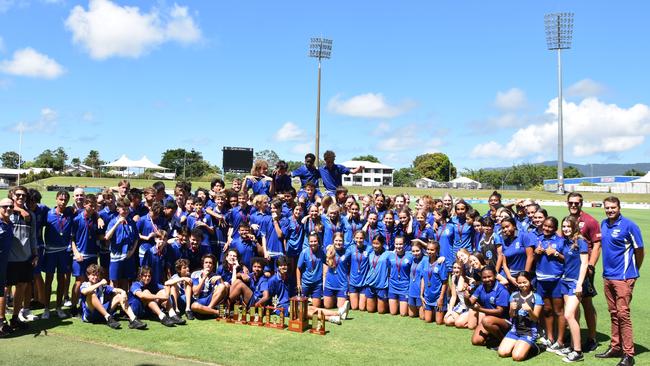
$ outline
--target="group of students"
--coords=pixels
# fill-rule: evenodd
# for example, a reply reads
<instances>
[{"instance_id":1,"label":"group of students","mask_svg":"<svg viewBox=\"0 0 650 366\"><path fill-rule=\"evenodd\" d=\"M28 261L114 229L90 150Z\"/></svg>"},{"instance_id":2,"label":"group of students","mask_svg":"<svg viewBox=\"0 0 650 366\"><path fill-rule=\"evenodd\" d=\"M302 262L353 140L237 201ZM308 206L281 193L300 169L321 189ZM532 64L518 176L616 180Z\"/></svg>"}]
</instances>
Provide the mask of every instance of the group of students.
<instances>
[{"instance_id":1,"label":"group of students","mask_svg":"<svg viewBox=\"0 0 650 366\"><path fill-rule=\"evenodd\" d=\"M69 193L58 191L54 209L41 205L38 191L16 186L0 204L0 234L28 228L34 236L21 241L23 247L32 245L33 255L23 262L10 260L7 272L9 285L14 285L12 327L24 327L31 299L45 304L44 317L49 317L49 301L53 276L57 274L56 314L62 318L68 315L61 309L71 276L75 276L71 310L87 322L105 321L113 329L121 326L113 317L118 307L129 320L129 328L141 329L147 326L140 319L151 316L167 326L181 325L194 318L218 315L220 308L231 309L234 305L259 306L272 304L288 313L290 297L296 294L310 298L309 314L322 311L330 322L341 324L350 309L406 316L472 330L471 344L495 347L499 355L521 361L539 349L538 342L568 362L583 360L583 352L596 350L596 313L591 298L597 294L593 286L594 269L601 252L601 225L582 210L582 196L576 192L568 195L569 215L559 221L534 202L521 200L505 206L496 191L489 198L489 210L483 217L463 199L420 197L412 210L409 195L386 196L378 188L373 194L354 198L341 184L341 176L355 171L334 163L335 153L327 151L324 166L316 167L314 154L306 154L305 165L290 173L281 160L270 175L267 162L256 160L249 176L234 180L229 189L221 179L213 179L210 190L200 188L193 192L188 182L177 182L173 196L166 194L162 181L141 191L120 180L116 194L109 188L97 196L76 189L74 206L68 206ZM604 274L621 272L626 279L637 278L642 258L628 252L604 250ZM589 339L582 345L578 317L580 303L585 311ZM644 247L637 227L629 223L635 249ZM301 190L291 187L291 176L301 178ZM617 198L605 199L606 214L609 201L621 211ZM612 344L611 356L622 354L620 345ZM0 305L0 320L4 320L4 300Z\"/></svg>"}]
</instances>

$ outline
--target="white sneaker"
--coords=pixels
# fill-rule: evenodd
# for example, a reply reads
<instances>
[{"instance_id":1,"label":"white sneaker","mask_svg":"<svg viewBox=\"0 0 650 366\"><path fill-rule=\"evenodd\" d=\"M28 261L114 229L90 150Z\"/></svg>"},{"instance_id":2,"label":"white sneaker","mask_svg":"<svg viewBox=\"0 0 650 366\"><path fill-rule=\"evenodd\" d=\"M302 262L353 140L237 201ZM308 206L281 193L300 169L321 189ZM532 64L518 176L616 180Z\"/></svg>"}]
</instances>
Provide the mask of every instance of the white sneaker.
<instances>
[{"instance_id":1,"label":"white sneaker","mask_svg":"<svg viewBox=\"0 0 650 366\"><path fill-rule=\"evenodd\" d=\"M37 319L38 319L38 317L32 314L30 310L31 309L21 309L18 316L19 320L25 322L31 322Z\"/></svg>"},{"instance_id":2,"label":"white sneaker","mask_svg":"<svg viewBox=\"0 0 650 366\"><path fill-rule=\"evenodd\" d=\"M338 310L339 315L341 319L342 320L346 320L347 318L348 313L350 309L350 303L347 299L342 307L341 305L341 307Z\"/></svg>"},{"instance_id":3,"label":"white sneaker","mask_svg":"<svg viewBox=\"0 0 650 366\"><path fill-rule=\"evenodd\" d=\"M548 338L542 337L540 338L539 339L539 343L543 345L544 347L548 348L553 344L547 339Z\"/></svg>"},{"instance_id":4,"label":"white sneaker","mask_svg":"<svg viewBox=\"0 0 650 366\"><path fill-rule=\"evenodd\" d=\"M63 306L66 307L71 307L72 305L72 303L70 299L68 298L69 299L65 299Z\"/></svg>"},{"instance_id":5,"label":"white sneaker","mask_svg":"<svg viewBox=\"0 0 650 366\"><path fill-rule=\"evenodd\" d=\"M61 318L59 319L64 319L68 318L68 314L60 308L57 308L56 311L57 317Z\"/></svg>"},{"instance_id":6,"label":"white sneaker","mask_svg":"<svg viewBox=\"0 0 650 366\"><path fill-rule=\"evenodd\" d=\"M41 314L41 319L45 319L46 320L50 318L50 311L49 309L45 309L42 315Z\"/></svg>"},{"instance_id":7,"label":"white sneaker","mask_svg":"<svg viewBox=\"0 0 650 366\"><path fill-rule=\"evenodd\" d=\"M330 322L339 325L343 322L341 322L341 317L339 316L330 316L328 320Z\"/></svg>"}]
</instances>

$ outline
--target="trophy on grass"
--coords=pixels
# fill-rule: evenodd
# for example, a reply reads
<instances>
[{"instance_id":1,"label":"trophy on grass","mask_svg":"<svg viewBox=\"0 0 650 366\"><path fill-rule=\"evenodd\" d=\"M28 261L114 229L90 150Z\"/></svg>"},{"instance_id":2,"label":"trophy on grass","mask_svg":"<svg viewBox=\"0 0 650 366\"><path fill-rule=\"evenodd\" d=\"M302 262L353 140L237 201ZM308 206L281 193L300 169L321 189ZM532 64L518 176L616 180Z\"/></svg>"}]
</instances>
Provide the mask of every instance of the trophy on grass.
<instances>
[{"instance_id":1,"label":"trophy on grass","mask_svg":"<svg viewBox=\"0 0 650 366\"><path fill-rule=\"evenodd\" d=\"M290 299L290 311L289 330L296 332L303 332L307 329L308 325L308 299L299 294Z\"/></svg>"},{"instance_id":2,"label":"trophy on grass","mask_svg":"<svg viewBox=\"0 0 650 366\"><path fill-rule=\"evenodd\" d=\"M225 308L223 304L219 304L217 308L218 313L216 316L215 320L218 321L225 320L226 318Z\"/></svg>"},{"instance_id":3,"label":"trophy on grass","mask_svg":"<svg viewBox=\"0 0 650 366\"><path fill-rule=\"evenodd\" d=\"M233 311L230 310L230 306L226 306L224 312L224 318L226 323L234 323L235 321L233 318L234 314Z\"/></svg>"},{"instance_id":4,"label":"trophy on grass","mask_svg":"<svg viewBox=\"0 0 650 366\"><path fill-rule=\"evenodd\" d=\"M278 299L275 295L272 300L273 306L266 306L267 316L267 320L266 327L280 329L284 329L284 308L278 307Z\"/></svg>"},{"instance_id":5,"label":"trophy on grass","mask_svg":"<svg viewBox=\"0 0 650 366\"><path fill-rule=\"evenodd\" d=\"M326 334L325 325L326 321L325 320L325 315L323 311L317 311L319 312L313 314L312 319L310 333L315 334L324 335Z\"/></svg>"},{"instance_id":6,"label":"trophy on grass","mask_svg":"<svg viewBox=\"0 0 650 366\"><path fill-rule=\"evenodd\" d=\"M249 322L247 322L248 309L244 306L246 305L236 305L235 308L235 319L236 324L245 325Z\"/></svg>"},{"instance_id":7,"label":"trophy on grass","mask_svg":"<svg viewBox=\"0 0 650 366\"><path fill-rule=\"evenodd\" d=\"M265 308L262 306L254 306L249 309L250 314L248 323L249 325L258 326L264 326L264 312Z\"/></svg>"}]
</instances>

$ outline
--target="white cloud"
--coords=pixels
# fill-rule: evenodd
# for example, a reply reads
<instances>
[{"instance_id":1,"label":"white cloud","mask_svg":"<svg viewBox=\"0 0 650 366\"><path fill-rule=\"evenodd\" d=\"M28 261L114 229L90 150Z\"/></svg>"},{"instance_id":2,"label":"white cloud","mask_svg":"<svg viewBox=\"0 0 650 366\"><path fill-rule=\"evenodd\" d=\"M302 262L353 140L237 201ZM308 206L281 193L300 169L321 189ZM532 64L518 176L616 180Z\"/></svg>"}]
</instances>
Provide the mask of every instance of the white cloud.
<instances>
[{"instance_id":1,"label":"white cloud","mask_svg":"<svg viewBox=\"0 0 650 366\"><path fill-rule=\"evenodd\" d=\"M294 123L289 121L283 124L281 128L275 133L274 138L275 141L283 142L284 141L304 141L306 137L305 131L298 126Z\"/></svg>"},{"instance_id":2,"label":"white cloud","mask_svg":"<svg viewBox=\"0 0 650 366\"><path fill-rule=\"evenodd\" d=\"M333 97L328 104L328 111L335 113L354 117L371 118L392 118L403 114L414 107L415 103L408 101L403 102L398 105L391 105L386 101L384 96L380 93L368 93L351 97L351 98L343 101L339 95Z\"/></svg>"},{"instance_id":3,"label":"white cloud","mask_svg":"<svg viewBox=\"0 0 650 366\"><path fill-rule=\"evenodd\" d=\"M138 7L126 6L120 6L108 0L90 0L88 11L79 5L74 7L65 22L65 27L73 33L73 43L82 45L89 53L92 58L101 60L111 57L124 57L137 58L154 48L168 41L174 41L184 44L196 42L201 38L201 32L194 20L189 14L187 8L175 4L168 14L160 14L155 8L147 13L141 12Z\"/></svg>"},{"instance_id":4,"label":"white cloud","mask_svg":"<svg viewBox=\"0 0 650 366\"><path fill-rule=\"evenodd\" d=\"M378 136L382 136L389 132L391 127L389 126L391 125L386 122L380 122L372 132L372 135Z\"/></svg>"},{"instance_id":5,"label":"white cloud","mask_svg":"<svg viewBox=\"0 0 650 366\"><path fill-rule=\"evenodd\" d=\"M0 53L4 52L5 50L5 44L3 39L0 35Z\"/></svg>"},{"instance_id":6,"label":"white cloud","mask_svg":"<svg viewBox=\"0 0 650 366\"><path fill-rule=\"evenodd\" d=\"M8 130L16 132L20 132L21 131L25 133L36 132L51 132L55 130L58 123L58 113L54 110L50 108L46 107L41 110L40 118L34 122L27 122L23 121L19 122L14 125L7 128Z\"/></svg>"},{"instance_id":7,"label":"white cloud","mask_svg":"<svg viewBox=\"0 0 650 366\"><path fill-rule=\"evenodd\" d=\"M50 79L54 79L62 75L65 71L61 65L46 55L42 54L31 48L24 48L14 52L11 60L0 61L0 71L11 75Z\"/></svg>"},{"instance_id":8,"label":"white cloud","mask_svg":"<svg viewBox=\"0 0 650 366\"><path fill-rule=\"evenodd\" d=\"M410 150L416 150L439 151L439 147L444 144L443 140L433 136L433 132L430 126L423 124L412 123L401 127L391 132L386 131L387 138L378 141L375 147L381 151L390 152L394 152Z\"/></svg>"},{"instance_id":9,"label":"white cloud","mask_svg":"<svg viewBox=\"0 0 650 366\"><path fill-rule=\"evenodd\" d=\"M291 153L296 154L303 155L309 152L314 152L314 143L313 141L309 141L307 142L294 144L291 148L290 151Z\"/></svg>"},{"instance_id":10,"label":"white cloud","mask_svg":"<svg viewBox=\"0 0 650 366\"><path fill-rule=\"evenodd\" d=\"M579 104L564 102L563 109L564 141L566 150L571 152L576 157L583 157L601 153L608 154L626 151L642 144L650 133L650 107L643 104L637 104L629 108L623 108L613 104L607 104L595 98L589 98L582 100ZM510 160L540 154L554 154L557 144L557 99L550 101L545 112L550 121L530 125L520 129L514 133L509 142L502 144L495 141L491 141L475 146L471 155L485 157L502 157Z\"/></svg>"},{"instance_id":11,"label":"white cloud","mask_svg":"<svg viewBox=\"0 0 650 366\"><path fill-rule=\"evenodd\" d=\"M606 90L605 86L591 79L587 78L579 81L571 85L567 90L567 95L571 96L584 97L592 97L600 95Z\"/></svg>"},{"instance_id":12,"label":"white cloud","mask_svg":"<svg viewBox=\"0 0 650 366\"><path fill-rule=\"evenodd\" d=\"M524 92L520 89L516 88L512 88L504 92L498 91L494 103L497 108L502 110L509 111L520 109L526 106L527 102L526 96Z\"/></svg>"}]
</instances>

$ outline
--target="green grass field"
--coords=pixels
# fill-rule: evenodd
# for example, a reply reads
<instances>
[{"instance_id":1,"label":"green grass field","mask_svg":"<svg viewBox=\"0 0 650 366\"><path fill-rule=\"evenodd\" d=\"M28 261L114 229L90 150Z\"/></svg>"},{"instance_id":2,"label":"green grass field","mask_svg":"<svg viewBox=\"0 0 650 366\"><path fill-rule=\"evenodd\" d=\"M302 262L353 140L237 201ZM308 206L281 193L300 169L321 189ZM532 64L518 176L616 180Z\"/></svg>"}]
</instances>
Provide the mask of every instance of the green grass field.
<instances>
[{"instance_id":1,"label":"green grass field","mask_svg":"<svg viewBox=\"0 0 650 366\"><path fill-rule=\"evenodd\" d=\"M227 365L245 365L315 364L324 363L351 365L367 364L371 361L379 364L422 365L483 365L487 363L510 364L510 360L499 359L495 352L482 347L472 347L470 341L470 331L423 323L419 320L394 316L351 312L351 319L340 326L327 324L328 335L322 336L216 322L211 320L194 321L183 327L166 328L154 321L148 321L149 331L122 330L116 331L102 325L85 324L76 319L60 321L53 315L51 320L34 322L30 331L0 340L3 350L0 363L28 365L55 364L70 364L81 360L103 362L109 359L120 365L189 363L197 361ZM632 309L637 355L637 365L650 365L650 331L650 309L643 304L650 304L650 283L646 278L650 272L647 263L642 270L642 277L636 285ZM598 339L601 344L599 351L607 347L610 332L609 317L602 291L602 280L597 277L596 286L600 293L594 300L598 313ZM641 228L646 242L650 241L650 215L647 210L624 210L623 214L635 220ZM526 361L528 365L562 364L559 355L545 353ZM598 360L591 354L586 354L584 365L613 365L617 360ZM560 218L566 215L566 208L549 207L549 213ZM599 220L604 217L602 209L585 209ZM521 192L504 192L506 197L516 195ZM486 205L477 205L478 210L486 211Z\"/></svg>"}]
</instances>

